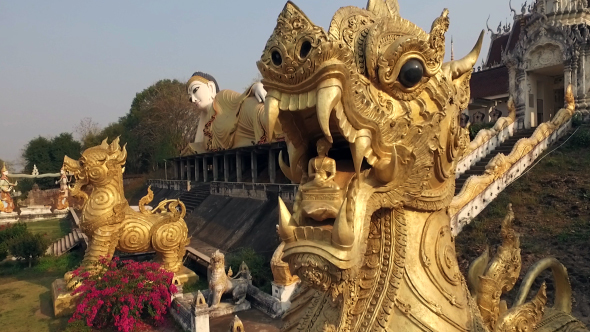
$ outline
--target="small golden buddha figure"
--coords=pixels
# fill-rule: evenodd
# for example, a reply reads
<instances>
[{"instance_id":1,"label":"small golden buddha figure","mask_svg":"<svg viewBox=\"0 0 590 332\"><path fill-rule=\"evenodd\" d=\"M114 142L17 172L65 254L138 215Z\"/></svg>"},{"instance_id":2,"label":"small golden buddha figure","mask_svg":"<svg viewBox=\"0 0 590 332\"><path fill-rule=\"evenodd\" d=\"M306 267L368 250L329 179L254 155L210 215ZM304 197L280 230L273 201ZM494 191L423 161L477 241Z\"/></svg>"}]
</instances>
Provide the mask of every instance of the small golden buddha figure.
<instances>
[{"instance_id":1,"label":"small golden buddha figure","mask_svg":"<svg viewBox=\"0 0 590 332\"><path fill-rule=\"evenodd\" d=\"M318 189L327 188L337 190L341 189L334 180L336 173L336 163L334 159L328 157L327 154L332 145L325 139L321 138L316 142L318 156L310 160L308 166L308 174L310 181L306 183L302 186L302 190L311 189Z\"/></svg>"}]
</instances>

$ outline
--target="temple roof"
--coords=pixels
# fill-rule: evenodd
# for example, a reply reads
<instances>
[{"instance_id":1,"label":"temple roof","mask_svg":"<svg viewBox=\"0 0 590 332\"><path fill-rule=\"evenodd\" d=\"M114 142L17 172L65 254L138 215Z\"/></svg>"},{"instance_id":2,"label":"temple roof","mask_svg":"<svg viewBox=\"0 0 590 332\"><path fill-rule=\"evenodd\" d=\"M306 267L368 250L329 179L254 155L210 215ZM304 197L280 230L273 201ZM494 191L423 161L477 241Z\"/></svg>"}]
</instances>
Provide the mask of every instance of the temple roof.
<instances>
[{"instance_id":1,"label":"temple roof","mask_svg":"<svg viewBox=\"0 0 590 332\"><path fill-rule=\"evenodd\" d=\"M519 39L522 28L520 21L527 18L520 18L512 23L512 27L509 32L503 34L496 37L493 37L490 46L487 60L484 68L488 68L502 64L502 53L507 50L512 51L515 47Z\"/></svg>"},{"instance_id":2,"label":"temple roof","mask_svg":"<svg viewBox=\"0 0 590 332\"><path fill-rule=\"evenodd\" d=\"M488 69L473 73L470 81L471 95L471 99L486 99L493 96L496 96L509 93L509 76L507 67L503 66Z\"/></svg>"}]
</instances>

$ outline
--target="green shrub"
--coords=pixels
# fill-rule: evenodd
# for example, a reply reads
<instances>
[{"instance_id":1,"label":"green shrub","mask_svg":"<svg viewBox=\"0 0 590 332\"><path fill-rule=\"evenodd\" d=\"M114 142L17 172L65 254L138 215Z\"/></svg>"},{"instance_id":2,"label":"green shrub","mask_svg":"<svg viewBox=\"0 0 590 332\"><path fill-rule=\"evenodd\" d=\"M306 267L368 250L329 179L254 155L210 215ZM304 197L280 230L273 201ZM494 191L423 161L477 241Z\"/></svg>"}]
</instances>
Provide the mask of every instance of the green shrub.
<instances>
[{"instance_id":1,"label":"green shrub","mask_svg":"<svg viewBox=\"0 0 590 332\"><path fill-rule=\"evenodd\" d=\"M577 127L581 126L584 123L582 114L578 113L576 113L572 118L572 125L574 128Z\"/></svg>"},{"instance_id":2,"label":"green shrub","mask_svg":"<svg viewBox=\"0 0 590 332\"><path fill-rule=\"evenodd\" d=\"M226 265L229 265L235 273L239 271L239 267L242 262L245 262L251 272L253 285L266 292L271 293L271 282L273 279L272 272L270 266L269 260L265 259L262 255L258 254L251 248L241 248L235 252L226 254Z\"/></svg>"},{"instance_id":3,"label":"green shrub","mask_svg":"<svg viewBox=\"0 0 590 332\"><path fill-rule=\"evenodd\" d=\"M44 254L49 244L47 240L43 235L39 234L32 234L29 232L27 232L22 235L16 238L9 240L7 244L9 252L15 257L28 260L29 266L30 268L33 261L37 259Z\"/></svg>"},{"instance_id":4,"label":"green shrub","mask_svg":"<svg viewBox=\"0 0 590 332\"><path fill-rule=\"evenodd\" d=\"M0 262L4 260L7 256L8 255L8 251L7 247L5 243L0 243Z\"/></svg>"},{"instance_id":5,"label":"green shrub","mask_svg":"<svg viewBox=\"0 0 590 332\"><path fill-rule=\"evenodd\" d=\"M24 223L19 222L15 224L5 225L0 226L0 243L4 243L10 240L21 236L27 232L27 225Z\"/></svg>"},{"instance_id":6,"label":"green shrub","mask_svg":"<svg viewBox=\"0 0 590 332\"><path fill-rule=\"evenodd\" d=\"M590 147L590 129L586 127L584 128L580 128L575 134L575 135L570 138L569 145L570 147L579 148L586 148Z\"/></svg>"},{"instance_id":7,"label":"green shrub","mask_svg":"<svg viewBox=\"0 0 590 332\"><path fill-rule=\"evenodd\" d=\"M86 323L82 320L76 320L75 322L69 323L64 331L65 332L90 332L92 331L90 327L86 325Z\"/></svg>"},{"instance_id":8,"label":"green shrub","mask_svg":"<svg viewBox=\"0 0 590 332\"><path fill-rule=\"evenodd\" d=\"M196 282L188 284L183 285L183 292L186 293L190 293L195 292L199 290L204 290L208 289L208 282L207 278L205 278L199 277L199 278Z\"/></svg>"}]
</instances>

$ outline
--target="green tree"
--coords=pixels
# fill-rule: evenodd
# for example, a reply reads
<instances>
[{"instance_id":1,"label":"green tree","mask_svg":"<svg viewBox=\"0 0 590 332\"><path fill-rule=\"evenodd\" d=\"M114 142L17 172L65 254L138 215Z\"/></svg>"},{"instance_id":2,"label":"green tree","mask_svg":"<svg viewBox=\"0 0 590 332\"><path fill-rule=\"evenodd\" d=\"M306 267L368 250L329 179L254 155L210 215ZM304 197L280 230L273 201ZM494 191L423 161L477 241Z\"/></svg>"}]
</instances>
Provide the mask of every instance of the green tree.
<instances>
[{"instance_id":1,"label":"green tree","mask_svg":"<svg viewBox=\"0 0 590 332\"><path fill-rule=\"evenodd\" d=\"M40 136L28 142L23 151L23 158L25 162L24 172L30 174L36 164L40 174L47 173L58 173L63 165L64 156L66 155L74 159L80 158L81 144L75 141L71 133L63 133L50 139ZM51 178L42 178L33 180L38 184L41 189L55 188L55 179ZM22 187L19 181L19 189L23 191L28 191L32 185L33 181L22 181Z\"/></svg>"},{"instance_id":2,"label":"green tree","mask_svg":"<svg viewBox=\"0 0 590 332\"><path fill-rule=\"evenodd\" d=\"M187 97L185 84L175 80L161 80L136 95L132 103L129 113L118 122L122 125L122 141L128 143L128 149L127 169L132 173L144 173L156 170L163 159L177 156L186 146L190 142L194 140L198 123L198 115L194 110L194 106Z\"/></svg>"},{"instance_id":3,"label":"green tree","mask_svg":"<svg viewBox=\"0 0 590 332\"><path fill-rule=\"evenodd\" d=\"M178 156L188 143L193 143L198 125L198 115L187 96L185 84L178 81L165 79L157 82L136 95L132 102L129 112L115 123L110 124L99 132L95 131L98 125L89 118L83 119L75 130L81 137L83 150L98 145L107 137L110 141L116 137L120 137L120 145L127 144L127 155L126 173L131 174L147 173L158 169L166 158Z\"/></svg>"}]
</instances>

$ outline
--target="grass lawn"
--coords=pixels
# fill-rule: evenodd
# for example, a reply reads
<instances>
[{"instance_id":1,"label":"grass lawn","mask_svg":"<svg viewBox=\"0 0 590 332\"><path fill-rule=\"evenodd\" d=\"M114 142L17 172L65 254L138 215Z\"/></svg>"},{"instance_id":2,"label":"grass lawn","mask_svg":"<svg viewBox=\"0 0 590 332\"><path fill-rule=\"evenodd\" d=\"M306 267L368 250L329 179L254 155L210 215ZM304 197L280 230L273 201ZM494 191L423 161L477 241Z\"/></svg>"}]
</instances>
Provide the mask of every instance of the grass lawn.
<instances>
[{"instance_id":1,"label":"grass lawn","mask_svg":"<svg viewBox=\"0 0 590 332\"><path fill-rule=\"evenodd\" d=\"M51 243L56 241L71 232L71 222L65 218L59 219L53 219L26 223L29 230L33 233L46 234Z\"/></svg>"},{"instance_id":2,"label":"grass lawn","mask_svg":"<svg viewBox=\"0 0 590 332\"><path fill-rule=\"evenodd\" d=\"M81 253L73 252L65 254L60 257L42 257L38 263L31 268L26 268L26 263L8 260L0 263L0 330L18 332L33 331L44 332L63 331L66 327L68 318L54 319L51 295L51 283L57 278L62 278L64 273L78 265L82 257Z\"/></svg>"}]
</instances>

